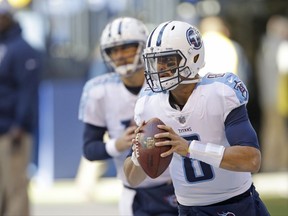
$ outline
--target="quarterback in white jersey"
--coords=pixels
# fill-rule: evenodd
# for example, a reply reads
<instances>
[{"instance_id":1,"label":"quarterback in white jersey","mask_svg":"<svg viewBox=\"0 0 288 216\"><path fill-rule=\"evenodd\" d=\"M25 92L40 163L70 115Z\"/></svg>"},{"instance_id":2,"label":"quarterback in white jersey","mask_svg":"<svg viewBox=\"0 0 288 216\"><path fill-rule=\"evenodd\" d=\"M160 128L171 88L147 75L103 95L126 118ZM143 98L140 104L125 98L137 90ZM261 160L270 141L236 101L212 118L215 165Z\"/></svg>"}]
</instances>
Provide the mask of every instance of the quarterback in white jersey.
<instances>
[{"instance_id":1,"label":"quarterback in white jersey","mask_svg":"<svg viewBox=\"0 0 288 216\"><path fill-rule=\"evenodd\" d=\"M146 121L156 116L160 119L167 125L171 126L175 132L188 141L198 140L204 143L219 143L226 147L230 146L225 133L225 124L229 124L225 120L229 113L234 109L246 104L248 99L248 93L245 87L239 79L232 73L214 75L216 74L206 75L196 86L182 110L178 110L172 107L169 102L169 92L159 93L155 93L149 88L143 91L135 108L135 119L139 122ZM225 200L242 193L246 191L250 188L252 181L250 172L238 172L230 171L213 166L196 159L184 157L178 154L174 154L170 167L178 200L181 204L189 206L200 205L208 205ZM245 145L251 145L258 148L257 142ZM211 195L212 190L214 195Z\"/></svg>"},{"instance_id":2,"label":"quarterback in white jersey","mask_svg":"<svg viewBox=\"0 0 288 216\"><path fill-rule=\"evenodd\" d=\"M252 216L269 214L253 185L251 173L259 171L261 158L257 136L248 118L246 107L249 97L247 88L241 80L233 73L214 74L208 74L201 78L197 73L204 65L204 45L199 31L188 23L177 21L169 21L161 24L149 35L143 55L146 67L145 75L150 88L143 89L135 107L135 120L138 126L155 117L160 119L166 124L157 126L167 132L155 134L155 138L170 138L155 143L156 146L170 145L171 149L160 155L164 157L174 154L169 167L178 203L179 215L183 216L210 215L239 215ZM137 184L147 177L137 162L137 138L133 142L135 151L125 161L124 170L129 182L133 184Z\"/></svg>"},{"instance_id":3,"label":"quarterback in white jersey","mask_svg":"<svg viewBox=\"0 0 288 216\"><path fill-rule=\"evenodd\" d=\"M137 128L133 119L136 100L141 89L147 87L145 83L143 62L140 58L147 38L147 30L143 23L133 18L127 17L116 19L107 25L102 34L101 41L101 47L102 55L107 64L116 71L95 77L87 82L84 87L81 99L79 111L79 119L85 123L83 142L83 153L85 158L91 161L100 160L113 159L117 172L117 176L123 183L123 192L119 204L119 209L120 215L130 216L153 215L177 215L177 209L176 200L169 170L166 170L156 181L148 178L135 188L132 188L127 181L123 171L123 164L131 148L132 140L136 136L134 130ZM104 134L108 131L109 139L106 143L104 140ZM153 200L154 205L147 205L147 202Z\"/></svg>"}]
</instances>

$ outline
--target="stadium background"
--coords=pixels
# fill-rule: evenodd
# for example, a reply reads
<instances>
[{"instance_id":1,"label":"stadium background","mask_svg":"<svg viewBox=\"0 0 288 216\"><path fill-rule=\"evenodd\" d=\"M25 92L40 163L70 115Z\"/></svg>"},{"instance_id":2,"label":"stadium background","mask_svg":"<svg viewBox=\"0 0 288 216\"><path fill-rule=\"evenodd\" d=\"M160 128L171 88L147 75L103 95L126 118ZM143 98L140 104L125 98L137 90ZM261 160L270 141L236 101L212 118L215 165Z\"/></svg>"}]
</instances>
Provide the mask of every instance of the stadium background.
<instances>
[{"instance_id":1,"label":"stadium background","mask_svg":"<svg viewBox=\"0 0 288 216\"><path fill-rule=\"evenodd\" d=\"M197 26L198 21L202 18L209 15L219 15L225 18L230 28L231 38L239 42L243 47L253 70L255 71L256 55L260 45L260 39L265 34L267 20L273 15L279 14L288 17L288 2L284 0L183 0L10 0L9 3L13 6L18 19L24 29L24 35L28 42L45 54L45 67L43 72L39 94L39 127L29 170L32 179L30 194L35 215L108 215L114 215L117 211L116 203L118 198L120 187L119 182L114 178L115 174L110 162L89 164L81 159L82 149L81 143L82 131L82 126L77 117L79 100L83 85L88 78L106 70L99 55L98 44L100 34L107 22L115 17L122 16L131 16L143 20L148 26L150 31L156 25L164 21L173 19L184 20ZM264 195L264 199L273 216L287 215L288 209L288 173L276 170L272 173L261 173L254 176L255 184ZM253 84L250 90L252 103L248 105L252 123L258 133L261 125L261 109L258 99L258 81L254 72L252 79Z\"/></svg>"}]
</instances>

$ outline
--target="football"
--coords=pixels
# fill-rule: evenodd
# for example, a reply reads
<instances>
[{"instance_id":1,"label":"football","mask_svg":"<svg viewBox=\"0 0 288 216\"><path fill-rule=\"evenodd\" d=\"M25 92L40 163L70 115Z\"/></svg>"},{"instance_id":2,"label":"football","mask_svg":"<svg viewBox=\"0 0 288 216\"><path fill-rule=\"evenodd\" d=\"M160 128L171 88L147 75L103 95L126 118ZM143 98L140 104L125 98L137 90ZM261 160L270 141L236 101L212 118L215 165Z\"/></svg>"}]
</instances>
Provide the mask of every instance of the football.
<instances>
[{"instance_id":1,"label":"football","mask_svg":"<svg viewBox=\"0 0 288 216\"><path fill-rule=\"evenodd\" d=\"M161 157L160 154L169 150L172 146L155 146L155 142L166 140L162 138L160 139L155 139L154 136L155 134L165 132L165 131L158 128L157 125L165 125L160 119L156 118L152 118L143 125L140 129L138 133L138 152L139 154L138 161L140 165L148 176L152 178L156 178L162 174L166 170L170 163L172 158L172 154L166 157Z\"/></svg>"}]
</instances>

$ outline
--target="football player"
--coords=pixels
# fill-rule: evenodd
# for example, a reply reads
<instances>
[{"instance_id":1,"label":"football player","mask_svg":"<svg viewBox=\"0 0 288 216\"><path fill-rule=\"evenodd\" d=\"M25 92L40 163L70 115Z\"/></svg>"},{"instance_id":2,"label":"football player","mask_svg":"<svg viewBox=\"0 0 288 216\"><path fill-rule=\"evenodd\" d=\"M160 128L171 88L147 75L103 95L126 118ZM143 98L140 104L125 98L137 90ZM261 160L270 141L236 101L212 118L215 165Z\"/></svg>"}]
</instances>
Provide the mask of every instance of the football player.
<instances>
[{"instance_id":1,"label":"football player","mask_svg":"<svg viewBox=\"0 0 288 216\"><path fill-rule=\"evenodd\" d=\"M165 157L174 154L169 167L178 203L179 215L183 216L210 215L237 215L254 216L258 215L265 216L269 214L253 184L251 174L256 172L260 169L261 155L257 137L248 117L246 107L248 100L248 92L243 82L233 73L213 74L208 74L203 77L198 76L199 71L204 65L204 45L199 31L188 23L177 21L170 21L161 24L153 30L147 40L146 47L143 54L146 68L145 76L150 88L143 90L135 106L135 120L138 125L154 117L161 119L166 124L158 127L167 132L155 134L155 138L167 138L171 140L154 143L158 146L171 145L171 149L160 156ZM129 182L136 185L147 177L137 162L137 140L133 140L135 152L125 160L124 170Z\"/></svg>"},{"instance_id":2,"label":"football player","mask_svg":"<svg viewBox=\"0 0 288 216\"><path fill-rule=\"evenodd\" d=\"M134 131L136 127L134 120L134 107L139 93L142 87L146 85L144 74L144 63L142 58L142 54L148 34L146 26L140 21L136 19L128 17L118 18L107 24L102 33L100 44L103 59L110 68L113 68L115 73L108 73L94 78L90 80L85 84L82 95L80 105L79 117L85 124L83 145L83 149L85 158L91 161L102 160L113 158L117 172L118 178L123 181L124 189L119 204L119 211L121 215L129 216L130 215L152 215L177 215L178 212L174 190L168 170L164 173L155 181L148 178L136 188L132 188L126 180L123 170L123 164L132 145L132 141L135 137ZM107 131L109 135L109 139L107 142L103 137Z\"/></svg>"}]
</instances>

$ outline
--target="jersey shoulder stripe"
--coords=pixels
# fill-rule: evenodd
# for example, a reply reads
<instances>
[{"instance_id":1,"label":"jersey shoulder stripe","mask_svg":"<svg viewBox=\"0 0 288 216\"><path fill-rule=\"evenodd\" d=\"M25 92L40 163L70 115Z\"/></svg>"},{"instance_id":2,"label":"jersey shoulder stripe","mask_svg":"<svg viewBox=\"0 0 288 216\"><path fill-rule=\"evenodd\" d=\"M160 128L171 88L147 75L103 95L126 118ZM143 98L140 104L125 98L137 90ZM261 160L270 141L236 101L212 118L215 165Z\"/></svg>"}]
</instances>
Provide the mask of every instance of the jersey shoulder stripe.
<instances>
[{"instance_id":1,"label":"jersey shoulder stripe","mask_svg":"<svg viewBox=\"0 0 288 216\"><path fill-rule=\"evenodd\" d=\"M151 96L156 94L158 93L153 92L149 86L146 87L141 89L139 96L139 98L146 96Z\"/></svg>"},{"instance_id":2,"label":"jersey shoulder stripe","mask_svg":"<svg viewBox=\"0 0 288 216\"><path fill-rule=\"evenodd\" d=\"M211 74L209 73L204 76L199 84L199 86L201 85L205 85L214 83L216 82L221 83L226 86L234 92L240 103L240 104L244 104L248 102L249 97L249 93L247 88L243 82L242 82L238 76L233 73L229 72L228 73L216 74Z\"/></svg>"}]
</instances>

